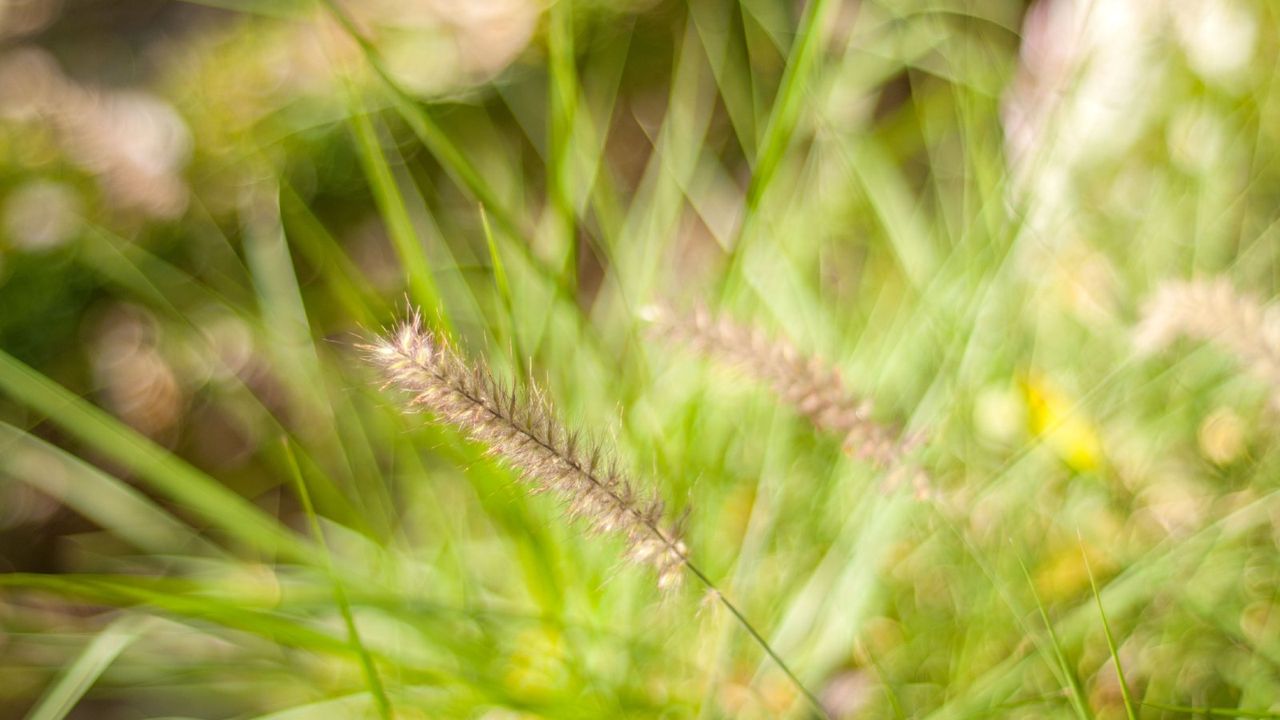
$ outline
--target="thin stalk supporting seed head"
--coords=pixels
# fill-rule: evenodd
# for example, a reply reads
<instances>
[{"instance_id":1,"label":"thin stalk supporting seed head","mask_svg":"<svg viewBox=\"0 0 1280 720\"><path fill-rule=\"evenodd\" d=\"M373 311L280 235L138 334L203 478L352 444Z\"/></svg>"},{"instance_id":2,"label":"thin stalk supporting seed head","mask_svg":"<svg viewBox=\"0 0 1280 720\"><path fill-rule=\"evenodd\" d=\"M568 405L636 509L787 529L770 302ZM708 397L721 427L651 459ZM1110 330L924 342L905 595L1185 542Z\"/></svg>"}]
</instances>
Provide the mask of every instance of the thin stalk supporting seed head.
<instances>
[{"instance_id":1,"label":"thin stalk supporting seed head","mask_svg":"<svg viewBox=\"0 0 1280 720\"><path fill-rule=\"evenodd\" d=\"M424 327L420 313L415 311L407 320L362 348L370 362L381 370L386 384L412 394L407 404L413 409L424 409L487 447L487 452L514 470L534 493L551 492L563 499L567 516L584 520L593 532L619 534L628 545L627 559L654 567L661 590L675 589L681 582L687 552L677 526L663 522L664 504L655 494L637 487L599 445L562 426L547 398L537 388L523 389L498 380L483 362L468 363L444 337Z\"/></svg>"}]
</instances>

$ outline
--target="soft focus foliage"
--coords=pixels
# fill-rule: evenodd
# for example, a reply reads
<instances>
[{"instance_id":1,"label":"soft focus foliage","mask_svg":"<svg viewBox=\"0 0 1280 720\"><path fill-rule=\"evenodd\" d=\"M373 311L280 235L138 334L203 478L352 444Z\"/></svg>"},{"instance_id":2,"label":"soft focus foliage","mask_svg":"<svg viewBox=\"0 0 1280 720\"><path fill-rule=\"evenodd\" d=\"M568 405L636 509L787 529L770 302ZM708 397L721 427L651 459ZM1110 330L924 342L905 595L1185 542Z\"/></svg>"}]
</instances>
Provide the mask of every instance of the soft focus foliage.
<instances>
[{"instance_id":1,"label":"soft focus foliage","mask_svg":"<svg viewBox=\"0 0 1280 720\"><path fill-rule=\"evenodd\" d=\"M1280 7L1267 0L624 0L7 0L0 16L0 718L805 718L818 714L729 609L736 606L834 718L1280 716L1280 200ZM541 388L565 429L585 429L684 529L680 546L733 605L695 581L661 593L651 570L626 564L629 516L583 501L582 477L540 475L556 458L520 456L508 425L468 426L464 408L427 401L412 415L360 351L411 306L464 371L487 367L492 388ZM564 500L590 523L604 516L623 532L592 535L562 517ZM675 565L660 547L640 548L673 585ZM556 491L532 495L518 470Z\"/></svg>"}]
</instances>

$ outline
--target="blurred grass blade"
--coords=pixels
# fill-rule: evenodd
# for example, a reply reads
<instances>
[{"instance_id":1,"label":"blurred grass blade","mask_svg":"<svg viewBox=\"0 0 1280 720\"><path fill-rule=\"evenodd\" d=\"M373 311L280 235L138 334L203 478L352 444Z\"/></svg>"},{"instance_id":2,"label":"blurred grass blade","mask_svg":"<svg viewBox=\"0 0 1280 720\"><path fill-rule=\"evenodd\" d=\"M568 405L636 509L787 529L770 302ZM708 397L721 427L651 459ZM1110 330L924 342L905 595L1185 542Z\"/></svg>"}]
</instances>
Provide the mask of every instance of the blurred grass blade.
<instances>
[{"instance_id":1,"label":"blurred grass blade","mask_svg":"<svg viewBox=\"0 0 1280 720\"><path fill-rule=\"evenodd\" d=\"M1280 720L1280 713L1274 712L1251 710L1236 708L1198 707L1143 701L1141 705L1159 710L1192 716L1199 716L1233 718L1253 718L1265 720Z\"/></svg>"},{"instance_id":2,"label":"blurred grass blade","mask_svg":"<svg viewBox=\"0 0 1280 720\"><path fill-rule=\"evenodd\" d=\"M410 294L414 303L426 310L425 315L429 322L441 325L448 334L453 332L439 294L424 247L415 230L406 205L383 150L371 118L357 103L352 112L349 122L361 163L393 246L407 275Z\"/></svg>"},{"instance_id":3,"label":"blurred grass blade","mask_svg":"<svg viewBox=\"0 0 1280 720\"><path fill-rule=\"evenodd\" d=\"M414 97L404 90L387 69L377 50L361 32L346 10L335 0L321 0L344 31L356 42L365 58L387 91L397 112L406 122L411 130L454 178L488 209L502 229L517 238L523 234L514 215L499 201L495 192L462 151L436 123Z\"/></svg>"},{"instance_id":4,"label":"blurred grass blade","mask_svg":"<svg viewBox=\"0 0 1280 720\"><path fill-rule=\"evenodd\" d=\"M1091 566L1081 538L1081 552L1093 596L1097 606L1109 652L1113 662L1124 706L1128 720L1137 720L1137 714L1124 674L1123 668L1114 637L1111 630Z\"/></svg>"},{"instance_id":5,"label":"blurred grass blade","mask_svg":"<svg viewBox=\"0 0 1280 720\"><path fill-rule=\"evenodd\" d=\"M317 652L348 657L353 654L352 648L343 640L290 618L239 603L215 598L207 594L182 594L164 588L163 583L146 583L136 576L50 575L14 573L0 576L0 587L21 588L51 592L59 595L122 608L146 607L175 617L247 632L284 645Z\"/></svg>"},{"instance_id":6,"label":"blurred grass blade","mask_svg":"<svg viewBox=\"0 0 1280 720\"><path fill-rule=\"evenodd\" d=\"M393 712L381 678L369 652L363 643L344 588L333 563L332 556L325 542L323 533L305 482L287 438L281 439L287 461L314 540L323 554L325 568L332 585L334 597L347 632L349 641L357 655L365 678L380 716L384 720L391 720Z\"/></svg>"},{"instance_id":7,"label":"blurred grass blade","mask_svg":"<svg viewBox=\"0 0 1280 720\"><path fill-rule=\"evenodd\" d=\"M1053 653L1053 657L1057 664L1056 669L1060 682L1065 683L1073 709L1082 720L1093 720L1093 716L1076 673L1069 662L1046 609L1035 586L1029 570L1022 558L1018 555L1017 560L1027 582L1046 631Z\"/></svg>"},{"instance_id":8,"label":"blurred grass blade","mask_svg":"<svg viewBox=\"0 0 1280 720\"><path fill-rule=\"evenodd\" d=\"M61 720L71 713L80 700L117 657L144 632L150 618L143 616L128 615L114 621L98 633L72 664L66 667L54 684L49 687L27 715L25 720Z\"/></svg>"},{"instance_id":9,"label":"blurred grass blade","mask_svg":"<svg viewBox=\"0 0 1280 720\"><path fill-rule=\"evenodd\" d=\"M333 290L334 295L351 316L366 327L374 328L386 310L386 305L338 243L311 210L290 183L281 177L279 183L282 220L292 246L300 250L305 258L321 275Z\"/></svg>"},{"instance_id":10,"label":"blurred grass blade","mask_svg":"<svg viewBox=\"0 0 1280 720\"><path fill-rule=\"evenodd\" d=\"M521 382L528 382L528 371L524 363L518 360L527 356L523 349L521 339L513 326L513 320L516 316L513 296L506 268L497 240L492 231L487 214L483 205L479 205L478 210L485 238L496 291L500 302L500 310L495 321L491 323L495 336L500 344L509 346L514 361L512 366Z\"/></svg>"},{"instance_id":11,"label":"blurred grass blade","mask_svg":"<svg viewBox=\"0 0 1280 720\"><path fill-rule=\"evenodd\" d=\"M359 692L321 700L249 718L249 720L315 720L319 718L355 718L364 717L371 705L376 702L369 692Z\"/></svg>"},{"instance_id":12,"label":"blurred grass blade","mask_svg":"<svg viewBox=\"0 0 1280 720\"><path fill-rule=\"evenodd\" d=\"M575 63L573 5L569 0L556 0L549 9L548 30L548 46L550 77L549 90L549 138L547 158L547 182L553 219L552 231L562 248L563 266L563 283L572 289L576 284L576 252L577 238L575 192L573 188L574 134L580 88Z\"/></svg>"},{"instance_id":13,"label":"blurred grass blade","mask_svg":"<svg viewBox=\"0 0 1280 720\"><path fill-rule=\"evenodd\" d=\"M309 562L314 560L314 549L272 518L219 483L101 410L0 350L0 390L49 418L78 439L136 473L159 491L239 540L269 556L277 553L291 560Z\"/></svg>"},{"instance_id":14,"label":"blurred grass blade","mask_svg":"<svg viewBox=\"0 0 1280 720\"><path fill-rule=\"evenodd\" d=\"M808 0L787 61L783 76L764 130L760 148L746 195L748 213L758 207L761 198L771 184L781 159L790 146L805 95L812 89L811 79L823 46L824 35L831 23L829 15L841 5L835 0Z\"/></svg>"},{"instance_id":15,"label":"blurred grass blade","mask_svg":"<svg viewBox=\"0 0 1280 720\"><path fill-rule=\"evenodd\" d=\"M690 3L689 12L719 89L719 94L748 164L755 165L760 141L753 100L754 80L751 72L740 8L737 3L720 0Z\"/></svg>"},{"instance_id":16,"label":"blurred grass blade","mask_svg":"<svg viewBox=\"0 0 1280 720\"><path fill-rule=\"evenodd\" d=\"M376 483L359 484L361 480L376 478L376 465L369 461L361 470L356 469L338 428L338 410L344 400L332 389L316 344L280 216L278 188L242 203L241 214L244 226L242 243L253 286L258 299L260 322L270 342L267 348L288 395L292 416L309 418L309 422L296 424L297 434L306 440L330 470L352 486L345 494L328 473L322 474L316 496L322 507L338 519L365 533L374 519L369 511L369 503L381 489ZM388 523L385 518L378 518L384 526Z\"/></svg>"},{"instance_id":17,"label":"blurred grass blade","mask_svg":"<svg viewBox=\"0 0 1280 720\"><path fill-rule=\"evenodd\" d=\"M160 555L181 551L188 554L219 555L222 551L175 518L152 500L125 482L112 476L57 447L0 421L0 473L20 480L44 492L118 537L144 551Z\"/></svg>"}]
</instances>

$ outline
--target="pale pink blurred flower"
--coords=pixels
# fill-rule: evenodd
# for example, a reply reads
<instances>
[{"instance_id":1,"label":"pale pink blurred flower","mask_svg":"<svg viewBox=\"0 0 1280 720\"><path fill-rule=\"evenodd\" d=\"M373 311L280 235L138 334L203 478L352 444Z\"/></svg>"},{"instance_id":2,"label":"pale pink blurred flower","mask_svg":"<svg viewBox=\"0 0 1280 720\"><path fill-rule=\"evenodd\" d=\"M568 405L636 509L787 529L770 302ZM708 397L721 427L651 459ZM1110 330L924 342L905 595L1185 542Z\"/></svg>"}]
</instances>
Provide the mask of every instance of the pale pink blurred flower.
<instances>
[{"instance_id":1,"label":"pale pink blurred flower","mask_svg":"<svg viewBox=\"0 0 1280 720\"><path fill-rule=\"evenodd\" d=\"M60 15L63 3L59 0L3 0L0 4L0 39L27 36L43 30Z\"/></svg>"},{"instance_id":2,"label":"pale pink blurred flower","mask_svg":"<svg viewBox=\"0 0 1280 720\"><path fill-rule=\"evenodd\" d=\"M17 121L37 121L45 113L52 109L68 90L68 84L54 58L44 50L29 45L10 51L0 58L0 118Z\"/></svg>"},{"instance_id":3,"label":"pale pink blurred flower","mask_svg":"<svg viewBox=\"0 0 1280 720\"><path fill-rule=\"evenodd\" d=\"M184 392L173 370L158 349L158 330L154 319L143 309L133 306L122 305L110 309L96 326L91 358L94 376L105 404L111 412L133 428L153 439L164 441L172 440L185 407Z\"/></svg>"},{"instance_id":4,"label":"pale pink blurred flower","mask_svg":"<svg viewBox=\"0 0 1280 720\"><path fill-rule=\"evenodd\" d=\"M65 244L80 227L82 207L80 197L73 188L63 183L45 180L36 180L21 185L5 198L3 208L3 225L9 241L16 247L30 251L46 250Z\"/></svg>"},{"instance_id":5,"label":"pale pink blurred flower","mask_svg":"<svg viewBox=\"0 0 1280 720\"><path fill-rule=\"evenodd\" d=\"M532 0L472 0L462 3L445 0L346 0L343 5L363 32L370 36L395 80L411 92L425 95L456 90L488 79L508 66L531 41L543 9L543 4ZM327 34L339 43L333 47L343 56L352 57L351 49L339 35Z\"/></svg>"},{"instance_id":6,"label":"pale pink blurred flower","mask_svg":"<svg viewBox=\"0 0 1280 720\"><path fill-rule=\"evenodd\" d=\"M185 210L189 190L181 175L192 149L188 127L171 105L150 94L136 90L107 90L86 88L65 77L54 60L44 51L33 48L20 48L0 58L0 116L19 122L32 122L50 130L67 159L97 177L107 199L120 208L140 211L150 217L173 218Z\"/></svg>"},{"instance_id":7,"label":"pale pink blurred flower","mask_svg":"<svg viewBox=\"0 0 1280 720\"><path fill-rule=\"evenodd\" d=\"M1025 17L1018 72L1004 97L1001 112L1006 138L1006 147L1017 193L1033 202L1030 220L1041 228L1059 220L1071 204L1071 179L1077 166L1091 159L1118 154L1128 148L1150 121L1155 103L1150 101L1163 80L1163 69L1154 42L1163 30L1164 14L1158 4L1123 0L1038 0Z\"/></svg>"},{"instance_id":8,"label":"pale pink blurred flower","mask_svg":"<svg viewBox=\"0 0 1280 720\"><path fill-rule=\"evenodd\" d=\"M103 91L80 88L64 94L61 107L52 111L64 148L73 161L98 176L108 197L120 206L139 210L153 217L173 218L185 211L189 189L180 174L191 152L191 138L186 124L171 105L150 94L138 91Z\"/></svg>"}]
</instances>

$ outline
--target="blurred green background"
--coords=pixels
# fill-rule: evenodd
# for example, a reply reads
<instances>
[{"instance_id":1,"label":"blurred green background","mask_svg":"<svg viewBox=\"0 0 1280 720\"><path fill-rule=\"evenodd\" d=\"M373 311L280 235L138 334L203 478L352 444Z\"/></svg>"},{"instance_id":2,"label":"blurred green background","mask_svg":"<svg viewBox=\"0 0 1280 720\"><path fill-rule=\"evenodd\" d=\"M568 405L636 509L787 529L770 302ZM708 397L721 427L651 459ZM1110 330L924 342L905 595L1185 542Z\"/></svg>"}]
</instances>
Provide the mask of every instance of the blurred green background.
<instances>
[{"instance_id":1,"label":"blurred green background","mask_svg":"<svg viewBox=\"0 0 1280 720\"><path fill-rule=\"evenodd\" d=\"M1266 0L688 0L206 0L0 0L0 718L804 718L817 714L732 617L691 587L664 598L647 570L621 565L619 542L589 537L455 431L399 409L354 347L414 305L503 377L544 387L568 423L605 440L634 475L687 515L690 552L836 718L1280 717L1280 403L1280 314L1263 308L1280 290L1280 7ZM892 485L753 382L645 334L643 308L707 304L836 365L879 419L923 434L928 493ZM1165 282L1216 276L1256 299L1235 344L1183 342L1146 354L1133 341L1146 299Z\"/></svg>"}]
</instances>

